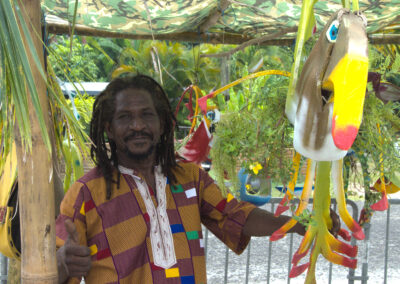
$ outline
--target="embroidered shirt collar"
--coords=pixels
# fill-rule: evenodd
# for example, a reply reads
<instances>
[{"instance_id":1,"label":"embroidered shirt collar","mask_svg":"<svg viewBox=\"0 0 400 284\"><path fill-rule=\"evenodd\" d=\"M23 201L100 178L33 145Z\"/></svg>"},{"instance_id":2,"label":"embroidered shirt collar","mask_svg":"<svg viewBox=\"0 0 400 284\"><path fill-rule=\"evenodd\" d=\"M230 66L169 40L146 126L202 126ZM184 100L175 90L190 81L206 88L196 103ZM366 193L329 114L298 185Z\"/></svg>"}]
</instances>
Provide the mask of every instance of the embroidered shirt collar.
<instances>
[{"instance_id":1,"label":"embroidered shirt collar","mask_svg":"<svg viewBox=\"0 0 400 284\"><path fill-rule=\"evenodd\" d=\"M122 174L130 175L136 182L137 188L145 204L146 210L149 216L150 222L150 237L153 255L154 264L165 269L169 268L177 262L175 253L172 233L166 209L167 205L165 187L166 189L167 179L163 174L160 166L155 166L154 171L156 186L156 190L158 206L156 208L149 193L149 189L146 182L137 171L119 165L119 169Z\"/></svg>"},{"instance_id":2,"label":"embroidered shirt collar","mask_svg":"<svg viewBox=\"0 0 400 284\"><path fill-rule=\"evenodd\" d=\"M132 176L137 179L142 179L141 174L137 171L135 169L131 169L123 166L121 165L118 166L119 171L123 174L127 174Z\"/></svg>"}]
</instances>

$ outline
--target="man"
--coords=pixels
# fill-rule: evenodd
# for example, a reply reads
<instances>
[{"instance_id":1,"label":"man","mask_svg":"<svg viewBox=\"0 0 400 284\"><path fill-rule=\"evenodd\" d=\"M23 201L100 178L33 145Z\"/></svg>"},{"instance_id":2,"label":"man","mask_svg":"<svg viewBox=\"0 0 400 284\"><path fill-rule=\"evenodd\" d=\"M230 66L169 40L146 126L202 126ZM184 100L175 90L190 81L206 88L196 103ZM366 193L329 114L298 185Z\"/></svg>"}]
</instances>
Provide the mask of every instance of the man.
<instances>
[{"instance_id":1,"label":"man","mask_svg":"<svg viewBox=\"0 0 400 284\"><path fill-rule=\"evenodd\" d=\"M275 217L270 213L245 202L238 202L230 193L225 199L209 175L196 165L176 160L174 145L174 130L175 120L166 95L160 85L150 77L139 75L132 77L114 79L95 100L89 136L92 140L91 155L97 167L78 180L68 191L61 205L61 213L56 222L59 282L78 283L83 275L87 283L206 283L206 271L201 222L237 254L241 253L247 245L251 236L268 236L289 220L288 216ZM297 224L291 231L304 234L304 228Z\"/></svg>"}]
</instances>

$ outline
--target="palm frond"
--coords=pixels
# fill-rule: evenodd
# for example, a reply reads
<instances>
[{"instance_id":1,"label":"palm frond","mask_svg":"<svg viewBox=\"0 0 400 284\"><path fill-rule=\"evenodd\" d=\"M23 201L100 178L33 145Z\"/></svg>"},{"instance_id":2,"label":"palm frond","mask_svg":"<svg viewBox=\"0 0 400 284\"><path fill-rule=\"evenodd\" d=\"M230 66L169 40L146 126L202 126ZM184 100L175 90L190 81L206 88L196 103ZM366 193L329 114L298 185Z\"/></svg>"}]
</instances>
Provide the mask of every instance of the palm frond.
<instances>
[{"instance_id":1,"label":"palm frond","mask_svg":"<svg viewBox=\"0 0 400 284\"><path fill-rule=\"evenodd\" d=\"M32 150L32 141L31 124L29 115L28 96L30 96L39 124L44 142L50 154L52 147L42 111L36 86L28 58L32 58L37 69L47 86L50 111L53 117L53 124L56 143L55 147L60 154L64 138L73 139L75 144L79 147L82 153L87 157L89 153L87 143L89 139L82 126L75 117L73 112L59 86L52 68L48 66L48 79L34 46L32 37L37 36L41 39L38 33L31 36L28 28L32 23L25 21L23 16L26 12L23 7L18 7L15 1L12 6L10 0L0 1L0 142L0 152L4 158L9 151L15 136L14 130L18 127L21 138L21 142L27 152ZM77 79L62 59L56 61L63 66L68 79ZM0 171L2 166L2 159L0 159ZM52 49L46 49L51 53ZM26 46L23 44L25 39Z\"/></svg>"},{"instance_id":2,"label":"palm frond","mask_svg":"<svg viewBox=\"0 0 400 284\"><path fill-rule=\"evenodd\" d=\"M26 24L22 16L20 8L14 9L9 1L0 1L0 42L3 61L2 59L1 63L2 77L1 81L5 84L5 89L7 93L2 95L2 102L3 108L7 108L12 107L14 110L22 141L21 142L28 150L32 150L32 144L31 129L27 99L29 93L35 112L39 122L39 126L42 134L43 140L50 154L51 152L51 145L39 99L34 79L33 78L31 66L29 64L28 56L34 59L40 74L44 76L44 71L39 62L38 56ZM23 37L18 27L18 19L23 32L29 52L28 53L23 42ZM14 127L13 123L9 123L6 127ZM8 97L7 101L4 100Z\"/></svg>"}]
</instances>

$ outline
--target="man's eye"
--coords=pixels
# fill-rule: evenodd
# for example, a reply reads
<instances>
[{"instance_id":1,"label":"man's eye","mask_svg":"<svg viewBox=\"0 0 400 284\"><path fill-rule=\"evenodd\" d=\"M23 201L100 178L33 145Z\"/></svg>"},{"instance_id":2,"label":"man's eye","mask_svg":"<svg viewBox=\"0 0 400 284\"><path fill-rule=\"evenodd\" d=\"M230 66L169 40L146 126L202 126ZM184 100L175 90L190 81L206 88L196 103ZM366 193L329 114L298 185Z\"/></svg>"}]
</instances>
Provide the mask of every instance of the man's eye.
<instances>
[{"instance_id":1,"label":"man's eye","mask_svg":"<svg viewBox=\"0 0 400 284\"><path fill-rule=\"evenodd\" d=\"M118 119L129 119L129 115L127 114L123 114L119 116L118 115Z\"/></svg>"}]
</instances>

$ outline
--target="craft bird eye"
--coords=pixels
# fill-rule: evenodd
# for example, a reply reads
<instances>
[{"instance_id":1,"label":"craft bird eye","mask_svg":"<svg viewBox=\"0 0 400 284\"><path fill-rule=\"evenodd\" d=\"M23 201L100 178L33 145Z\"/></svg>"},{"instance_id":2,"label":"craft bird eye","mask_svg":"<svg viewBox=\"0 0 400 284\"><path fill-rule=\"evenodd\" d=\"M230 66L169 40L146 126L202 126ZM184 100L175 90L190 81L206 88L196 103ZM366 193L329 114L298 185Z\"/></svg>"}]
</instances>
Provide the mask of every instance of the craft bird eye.
<instances>
[{"instance_id":1,"label":"craft bird eye","mask_svg":"<svg viewBox=\"0 0 400 284\"><path fill-rule=\"evenodd\" d=\"M206 115L208 119L212 121L213 123L217 123L220 119L221 115L220 113L216 108L215 110L209 111L208 111Z\"/></svg>"},{"instance_id":2,"label":"craft bird eye","mask_svg":"<svg viewBox=\"0 0 400 284\"><path fill-rule=\"evenodd\" d=\"M327 38L329 42L335 42L337 38L339 25L339 21L336 20L335 19L329 27L326 34Z\"/></svg>"}]
</instances>

